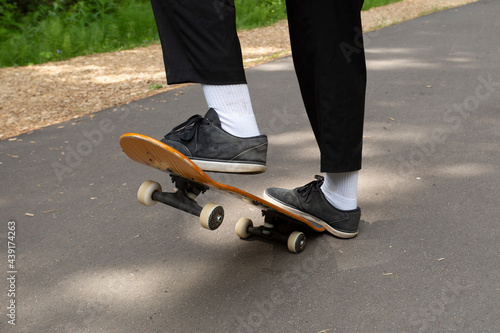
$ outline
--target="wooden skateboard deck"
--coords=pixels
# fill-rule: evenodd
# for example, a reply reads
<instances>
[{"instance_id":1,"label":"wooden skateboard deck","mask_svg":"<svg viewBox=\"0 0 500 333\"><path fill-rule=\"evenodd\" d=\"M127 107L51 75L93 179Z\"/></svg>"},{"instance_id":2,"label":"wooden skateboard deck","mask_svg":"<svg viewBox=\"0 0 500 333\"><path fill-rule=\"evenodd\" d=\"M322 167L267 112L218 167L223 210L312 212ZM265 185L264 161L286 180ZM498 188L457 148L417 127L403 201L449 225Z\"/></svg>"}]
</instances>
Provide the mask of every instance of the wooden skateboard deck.
<instances>
[{"instance_id":1,"label":"wooden skateboard deck","mask_svg":"<svg viewBox=\"0 0 500 333\"><path fill-rule=\"evenodd\" d=\"M120 143L122 149L128 157L137 162L170 174L176 183L177 188L185 190L173 193L161 192L161 187L156 183L151 181L145 182L139 191L138 196L139 201L146 205L151 205L158 201L193 214L199 216L203 226L209 229L216 229L222 221L223 215L223 208L214 204L210 204L201 209L193 199L210 188L241 198L244 202L259 206L266 217L266 224L270 224L270 230L276 221L297 223L318 232L322 232L326 229L320 225L285 210L259 197L232 186L220 183L212 179L187 157L171 147L155 139L140 134L128 133L121 136ZM264 227L254 228L250 220L241 218L236 227L236 232L242 238L268 232L272 232ZM187 199L182 194L178 192L187 192ZM288 240L289 249L293 252L289 245L292 240Z\"/></svg>"}]
</instances>

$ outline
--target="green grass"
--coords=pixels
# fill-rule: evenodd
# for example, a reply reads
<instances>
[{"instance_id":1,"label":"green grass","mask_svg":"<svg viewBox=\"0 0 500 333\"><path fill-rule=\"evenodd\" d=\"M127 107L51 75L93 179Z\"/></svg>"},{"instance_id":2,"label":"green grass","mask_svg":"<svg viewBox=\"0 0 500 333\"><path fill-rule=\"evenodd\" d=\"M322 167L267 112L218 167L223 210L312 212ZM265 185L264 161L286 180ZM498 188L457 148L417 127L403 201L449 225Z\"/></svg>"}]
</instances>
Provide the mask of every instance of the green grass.
<instances>
[{"instance_id":1,"label":"green grass","mask_svg":"<svg viewBox=\"0 0 500 333\"><path fill-rule=\"evenodd\" d=\"M267 26L281 20L286 19L286 7L285 0L235 0L237 20L237 29L250 29L258 27Z\"/></svg>"},{"instance_id":2,"label":"green grass","mask_svg":"<svg viewBox=\"0 0 500 333\"><path fill-rule=\"evenodd\" d=\"M0 0L0 67L19 66L62 60L78 56L133 48L159 41L153 14L149 0L87 0L67 5L65 0L54 0L51 5L40 5L35 11L21 14L16 8L15 1ZM285 0L235 0L238 29L249 29L262 26L266 26L286 18L286 9ZM363 9L367 9L402 0L366 0Z\"/></svg>"},{"instance_id":3,"label":"green grass","mask_svg":"<svg viewBox=\"0 0 500 333\"><path fill-rule=\"evenodd\" d=\"M50 61L63 60L77 56L132 48L159 40L149 1L125 1L119 7L113 0L90 0L73 5L70 10L63 11L61 7L53 6L34 13L29 13L19 20L21 22L1 22L0 37L0 67L33 64L37 64Z\"/></svg>"},{"instance_id":4,"label":"green grass","mask_svg":"<svg viewBox=\"0 0 500 333\"><path fill-rule=\"evenodd\" d=\"M164 87L160 84L156 83L152 84L151 84L149 88L151 91L158 90Z\"/></svg>"},{"instance_id":5,"label":"green grass","mask_svg":"<svg viewBox=\"0 0 500 333\"><path fill-rule=\"evenodd\" d=\"M402 0L366 0L364 1L363 10L367 10L371 8L378 7L386 5L397 2L404 1Z\"/></svg>"}]
</instances>

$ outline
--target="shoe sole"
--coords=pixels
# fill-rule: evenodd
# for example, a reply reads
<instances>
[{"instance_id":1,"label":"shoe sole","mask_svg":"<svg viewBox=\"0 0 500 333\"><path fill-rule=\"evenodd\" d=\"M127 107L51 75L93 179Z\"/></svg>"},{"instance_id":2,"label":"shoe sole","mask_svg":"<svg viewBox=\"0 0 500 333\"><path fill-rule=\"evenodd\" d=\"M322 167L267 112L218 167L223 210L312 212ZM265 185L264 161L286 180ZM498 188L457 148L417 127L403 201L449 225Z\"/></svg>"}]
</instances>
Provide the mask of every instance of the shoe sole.
<instances>
[{"instance_id":1,"label":"shoe sole","mask_svg":"<svg viewBox=\"0 0 500 333\"><path fill-rule=\"evenodd\" d=\"M198 160L193 158L192 161L194 163L204 171L215 172L227 173L248 174L256 174L263 173L267 170L265 165L245 163L235 162L223 162L202 160Z\"/></svg>"},{"instance_id":2,"label":"shoe sole","mask_svg":"<svg viewBox=\"0 0 500 333\"><path fill-rule=\"evenodd\" d=\"M349 233L337 230L332 227L324 221L314 216L299 210L268 195L266 190L264 193L264 199L274 204L279 207L297 215L305 219L319 224L325 228L328 232L337 237L346 239L353 238L358 235L358 230L354 233Z\"/></svg>"}]
</instances>

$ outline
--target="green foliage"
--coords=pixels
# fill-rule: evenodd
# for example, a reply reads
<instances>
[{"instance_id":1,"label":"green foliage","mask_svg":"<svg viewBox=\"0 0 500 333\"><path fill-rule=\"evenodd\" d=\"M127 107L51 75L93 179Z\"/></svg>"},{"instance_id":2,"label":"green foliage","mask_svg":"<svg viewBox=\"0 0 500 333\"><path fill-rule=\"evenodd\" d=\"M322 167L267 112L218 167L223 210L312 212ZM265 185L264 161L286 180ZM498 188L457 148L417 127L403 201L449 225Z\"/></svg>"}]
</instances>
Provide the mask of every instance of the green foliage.
<instances>
[{"instance_id":1,"label":"green foliage","mask_svg":"<svg viewBox=\"0 0 500 333\"><path fill-rule=\"evenodd\" d=\"M363 10L367 10L374 7L378 7L393 3L398 2L403 0L366 0L364 1Z\"/></svg>"},{"instance_id":2,"label":"green foliage","mask_svg":"<svg viewBox=\"0 0 500 333\"><path fill-rule=\"evenodd\" d=\"M11 4L15 4L19 13L19 14L23 14L23 15L30 12L35 11L41 6L45 6L49 5L54 1L48 0L7 0L3 1L3 2Z\"/></svg>"},{"instance_id":3,"label":"green foliage","mask_svg":"<svg viewBox=\"0 0 500 333\"><path fill-rule=\"evenodd\" d=\"M8 0L0 0L0 10L9 13L0 17L0 67L33 64L66 59L77 56L101 52L107 52L135 47L159 40L149 1L145 0L125 1L121 3L116 0L96 0L78 1L68 7L65 0L56 0L49 6L39 6L37 10L21 16L15 12L16 7L5 5Z\"/></svg>"},{"instance_id":4,"label":"green foliage","mask_svg":"<svg viewBox=\"0 0 500 333\"><path fill-rule=\"evenodd\" d=\"M0 0L0 38L1 38L9 33L9 30L16 29L20 26L19 25L17 18L18 17L17 12L17 5L14 3L10 3L6 0Z\"/></svg>"},{"instance_id":5,"label":"green foliage","mask_svg":"<svg viewBox=\"0 0 500 333\"><path fill-rule=\"evenodd\" d=\"M286 7L285 0L236 0L235 2L237 19L237 25L238 29L251 29L257 27L266 26L286 18Z\"/></svg>"},{"instance_id":6,"label":"green foliage","mask_svg":"<svg viewBox=\"0 0 500 333\"><path fill-rule=\"evenodd\" d=\"M160 84L156 83L152 84L151 84L149 88L151 90L158 90L164 87Z\"/></svg>"}]
</instances>

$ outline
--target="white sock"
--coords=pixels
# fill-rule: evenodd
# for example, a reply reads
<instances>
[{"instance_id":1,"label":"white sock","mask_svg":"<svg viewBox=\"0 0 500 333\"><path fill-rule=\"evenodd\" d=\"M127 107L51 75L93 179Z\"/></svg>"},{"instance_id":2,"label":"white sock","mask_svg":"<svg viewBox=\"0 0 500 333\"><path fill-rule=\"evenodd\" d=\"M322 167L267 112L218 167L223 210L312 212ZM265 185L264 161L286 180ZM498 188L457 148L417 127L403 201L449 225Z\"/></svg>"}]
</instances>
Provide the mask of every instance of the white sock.
<instances>
[{"instance_id":1,"label":"white sock","mask_svg":"<svg viewBox=\"0 0 500 333\"><path fill-rule=\"evenodd\" d=\"M221 121L222 127L226 132L238 137L251 137L260 135L254 114L247 84L239 84L235 85L202 85L204 94L209 108L213 108L217 113Z\"/></svg>"},{"instance_id":2,"label":"white sock","mask_svg":"<svg viewBox=\"0 0 500 333\"><path fill-rule=\"evenodd\" d=\"M335 173L327 173L324 182L321 187L321 189L327 200L336 208L344 211L357 209L357 197L358 171L353 172Z\"/></svg>"}]
</instances>

